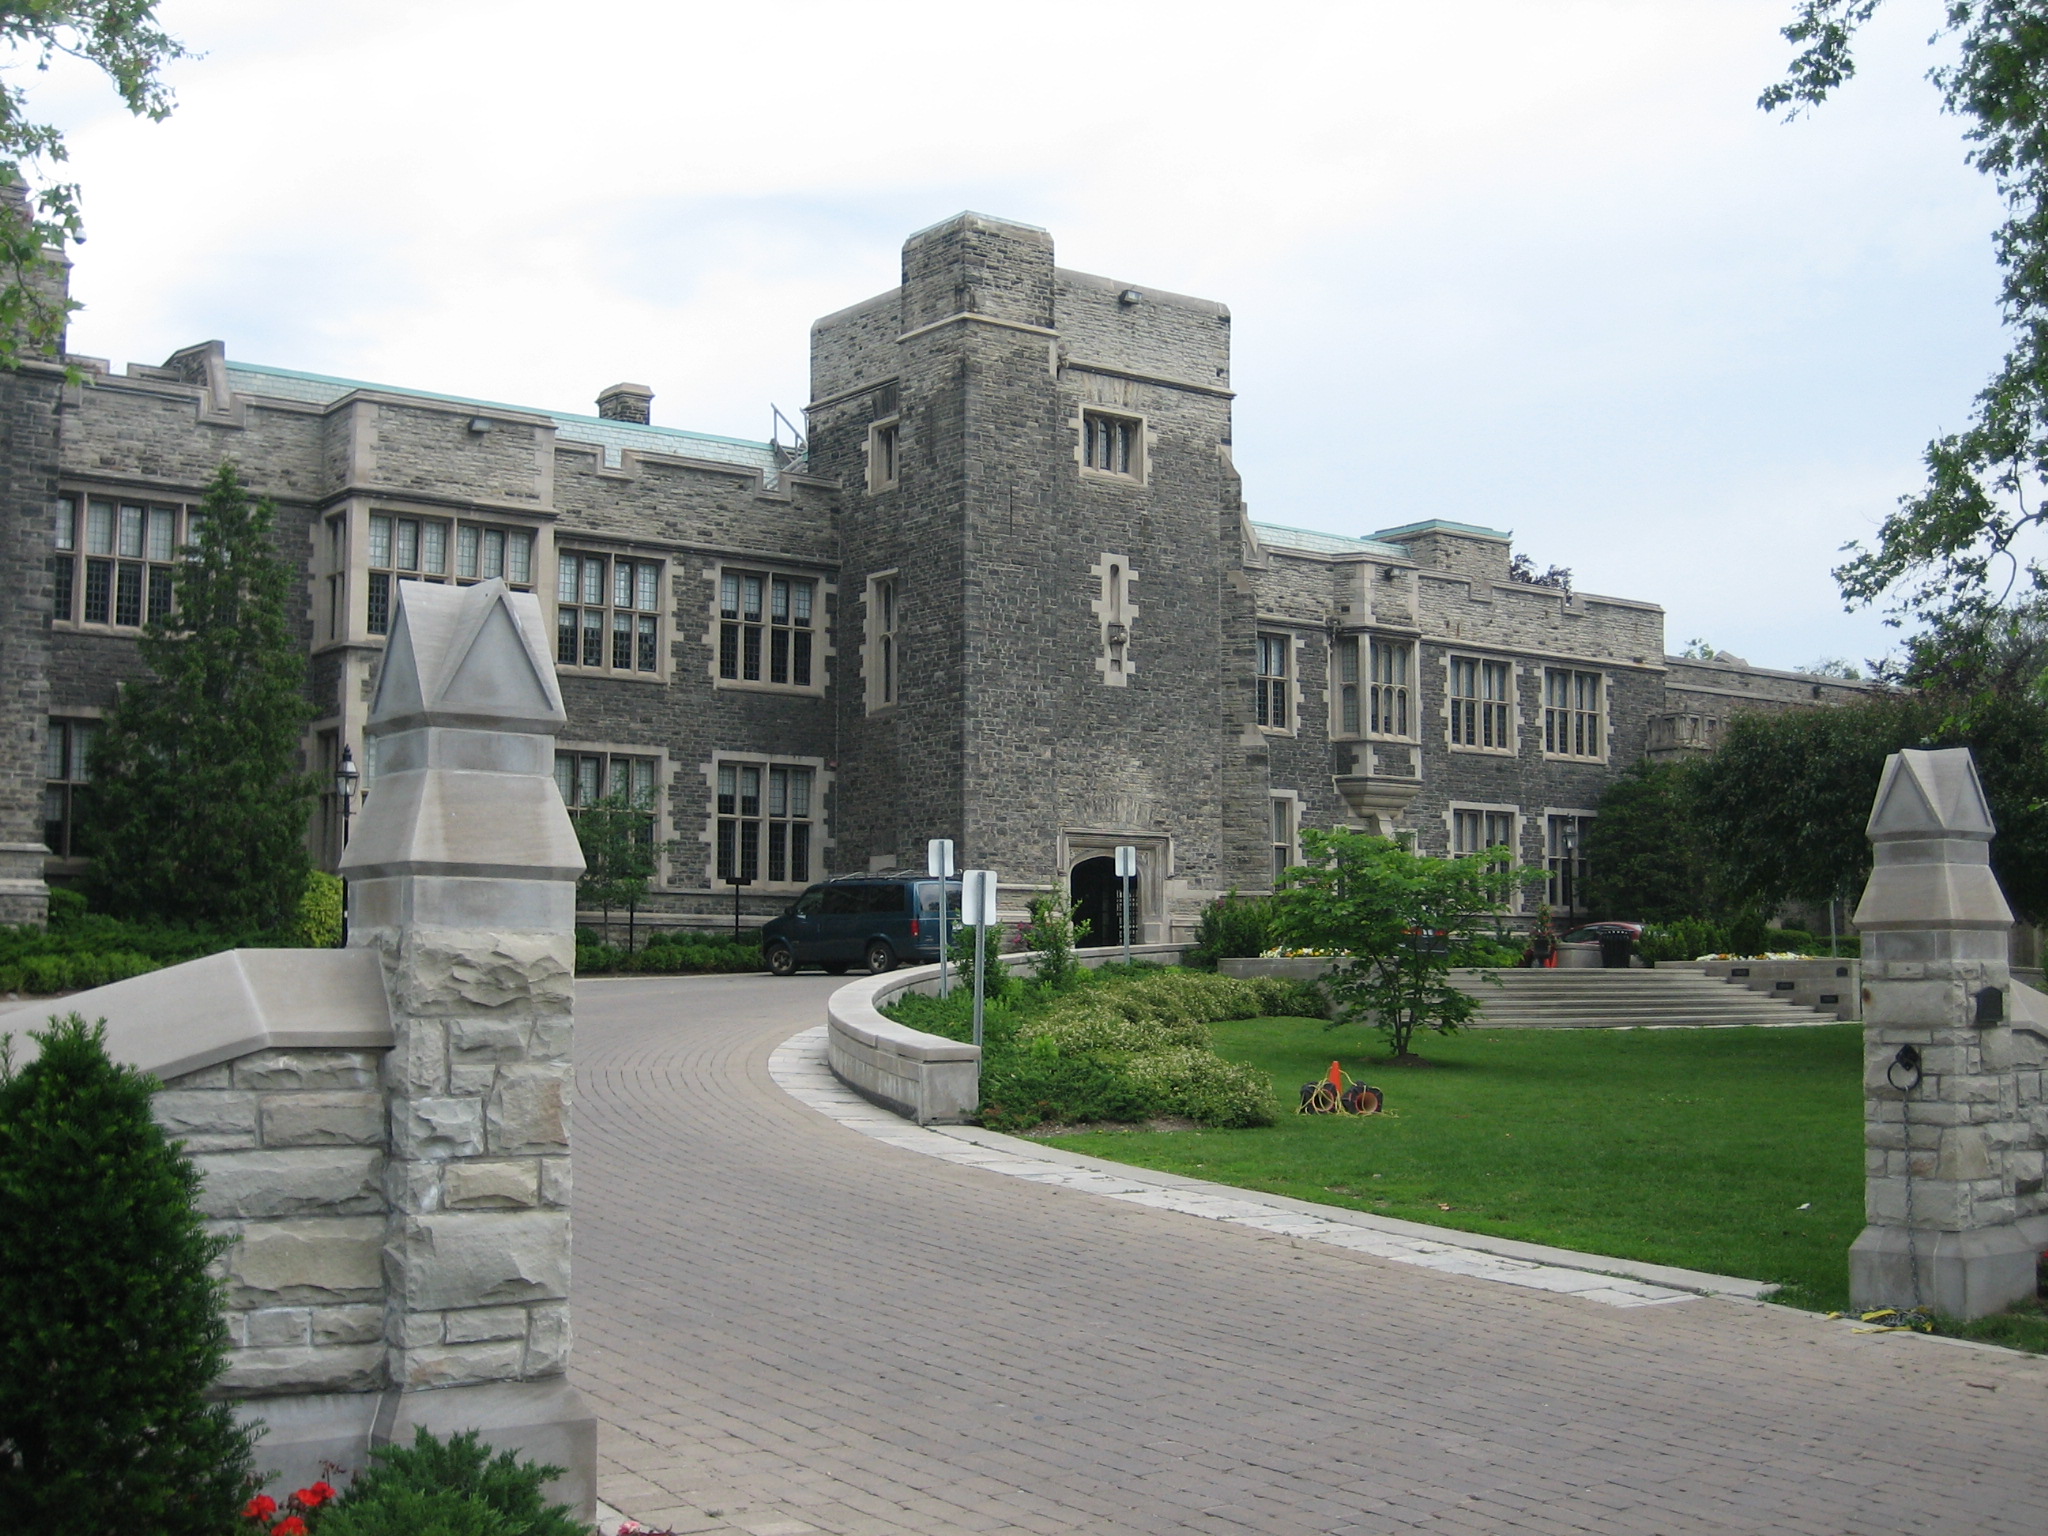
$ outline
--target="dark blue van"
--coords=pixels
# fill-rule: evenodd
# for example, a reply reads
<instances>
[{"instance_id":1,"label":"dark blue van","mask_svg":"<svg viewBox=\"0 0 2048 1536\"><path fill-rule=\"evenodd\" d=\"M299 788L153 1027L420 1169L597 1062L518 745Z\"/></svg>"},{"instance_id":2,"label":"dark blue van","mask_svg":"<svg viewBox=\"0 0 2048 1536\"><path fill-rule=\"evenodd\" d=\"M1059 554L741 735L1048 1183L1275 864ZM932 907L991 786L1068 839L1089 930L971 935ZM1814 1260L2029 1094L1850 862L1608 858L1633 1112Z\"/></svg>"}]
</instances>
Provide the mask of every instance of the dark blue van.
<instances>
[{"instance_id":1,"label":"dark blue van","mask_svg":"<svg viewBox=\"0 0 2048 1536\"><path fill-rule=\"evenodd\" d=\"M762 929L763 956L771 973L788 976L804 966L816 964L830 974L841 974L857 963L878 974L904 963L936 963L939 958L939 880L903 875L844 876L808 888L783 916L771 920ZM950 923L956 923L961 909L961 885L948 880Z\"/></svg>"}]
</instances>

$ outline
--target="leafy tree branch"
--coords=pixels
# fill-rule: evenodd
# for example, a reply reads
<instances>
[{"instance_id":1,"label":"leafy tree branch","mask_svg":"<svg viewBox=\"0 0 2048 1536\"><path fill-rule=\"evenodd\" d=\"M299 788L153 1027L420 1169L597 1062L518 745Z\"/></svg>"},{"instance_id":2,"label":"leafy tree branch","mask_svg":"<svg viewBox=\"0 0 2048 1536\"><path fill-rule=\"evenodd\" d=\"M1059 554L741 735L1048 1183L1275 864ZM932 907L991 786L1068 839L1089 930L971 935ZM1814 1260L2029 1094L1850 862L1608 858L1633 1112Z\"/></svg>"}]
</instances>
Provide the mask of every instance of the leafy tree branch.
<instances>
[{"instance_id":1,"label":"leafy tree branch","mask_svg":"<svg viewBox=\"0 0 2048 1536\"><path fill-rule=\"evenodd\" d=\"M186 49L156 22L157 0L0 0L0 42L5 51L0 67L0 367L14 368L25 354L55 352L74 304L63 297L54 250L84 237L77 185L53 179L54 169L69 158L63 135L55 125L34 120L27 87L8 73L28 67L41 74L62 56L98 67L131 114L160 122L173 111L173 95L159 75L165 64L188 55Z\"/></svg>"}]
</instances>

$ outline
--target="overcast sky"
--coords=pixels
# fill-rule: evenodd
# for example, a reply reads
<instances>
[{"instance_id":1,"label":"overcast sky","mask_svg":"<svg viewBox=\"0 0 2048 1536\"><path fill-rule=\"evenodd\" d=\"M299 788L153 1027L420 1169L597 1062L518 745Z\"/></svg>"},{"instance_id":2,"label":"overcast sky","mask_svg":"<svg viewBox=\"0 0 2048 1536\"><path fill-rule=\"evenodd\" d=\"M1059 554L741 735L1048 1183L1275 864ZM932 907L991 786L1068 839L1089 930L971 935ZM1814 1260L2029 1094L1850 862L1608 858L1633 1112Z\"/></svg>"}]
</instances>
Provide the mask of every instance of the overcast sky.
<instances>
[{"instance_id":1,"label":"overcast sky","mask_svg":"<svg viewBox=\"0 0 2048 1536\"><path fill-rule=\"evenodd\" d=\"M95 78L64 68L29 83L70 134L90 240L77 254L72 349L126 364L216 337L240 360L581 412L612 381L649 383L662 424L755 438L804 402L810 320L895 284L902 237L966 207L1049 227L1062 265L1227 302L1234 312L1237 462L1256 518L1355 535L1433 515L1507 528L1538 563L1571 566L1581 589L1662 602L1671 650L1698 636L1767 666L1879 654L1892 640L1873 613L1844 614L1828 570L1917 480L1926 439L1957 427L2001 352L1989 236L2000 210L1925 80L1938 0L1892 0L1865 42L1863 73L1836 103L1790 126L1754 108L1785 63L1788 0L1469 0L1460 5L1016 0L619 0L586 10L525 0L163 0L163 20L204 57L174 67L179 110L161 126L127 118Z\"/></svg>"}]
</instances>

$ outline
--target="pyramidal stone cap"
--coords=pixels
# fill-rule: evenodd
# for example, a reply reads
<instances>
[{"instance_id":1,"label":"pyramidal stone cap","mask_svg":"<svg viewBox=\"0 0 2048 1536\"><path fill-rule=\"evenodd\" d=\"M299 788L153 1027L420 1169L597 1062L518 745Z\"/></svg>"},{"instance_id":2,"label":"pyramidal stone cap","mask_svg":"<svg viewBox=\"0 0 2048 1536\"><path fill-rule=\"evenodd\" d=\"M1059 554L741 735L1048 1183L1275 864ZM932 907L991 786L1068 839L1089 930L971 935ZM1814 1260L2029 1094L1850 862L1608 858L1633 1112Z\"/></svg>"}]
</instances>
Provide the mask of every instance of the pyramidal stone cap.
<instances>
[{"instance_id":1,"label":"pyramidal stone cap","mask_svg":"<svg viewBox=\"0 0 2048 1536\"><path fill-rule=\"evenodd\" d=\"M585 867L574 829L553 778L552 734L566 719L537 599L495 579L467 587L408 582L399 586L397 611L365 734L377 741L376 772L341 867L355 896L365 881L406 876L477 881L573 881ZM495 898L472 889L462 899L483 912Z\"/></svg>"},{"instance_id":2,"label":"pyramidal stone cap","mask_svg":"<svg viewBox=\"0 0 2048 1536\"><path fill-rule=\"evenodd\" d=\"M1968 748L1935 750L1905 750L1888 757L1866 830L1872 842L1919 838L1961 838L1989 842L1996 829Z\"/></svg>"},{"instance_id":3,"label":"pyramidal stone cap","mask_svg":"<svg viewBox=\"0 0 2048 1536\"><path fill-rule=\"evenodd\" d=\"M1863 930L2009 928L2014 919L1989 865L1989 846L1996 829L1969 750L1960 748L1932 751L1904 750L1888 758L1866 829L1873 846L1873 870L1852 922Z\"/></svg>"},{"instance_id":4,"label":"pyramidal stone cap","mask_svg":"<svg viewBox=\"0 0 2048 1536\"><path fill-rule=\"evenodd\" d=\"M373 736L426 726L552 734L566 719L538 599L529 593L515 593L496 578L466 587L416 582L399 583L396 615L366 729Z\"/></svg>"}]
</instances>

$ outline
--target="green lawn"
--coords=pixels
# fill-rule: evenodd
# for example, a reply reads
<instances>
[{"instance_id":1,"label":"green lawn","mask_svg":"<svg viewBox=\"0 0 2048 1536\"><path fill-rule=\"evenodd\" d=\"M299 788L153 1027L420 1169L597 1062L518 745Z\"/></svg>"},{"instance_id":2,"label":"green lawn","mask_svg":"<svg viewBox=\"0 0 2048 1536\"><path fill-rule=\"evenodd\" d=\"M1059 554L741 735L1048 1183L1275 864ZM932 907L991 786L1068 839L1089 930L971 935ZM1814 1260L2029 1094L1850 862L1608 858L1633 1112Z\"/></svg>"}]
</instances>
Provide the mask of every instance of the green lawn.
<instances>
[{"instance_id":1,"label":"green lawn","mask_svg":"<svg viewBox=\"0 0 2048 1536\"><path fill-rule=\"evenodd\" d=\"M1334 1059L1387 1094L1387 1114L1367 1118L1286 1115L1271 1129L1084 1133L1056 1138L1062 1148L1245 1187L1445 1226L1785 1284L1787 1302L1832 1308L1846 1305L1846 1250L1862 1227L1861 1027L1855 1024L1790 1029L1475 1031L1417 1042L1431 1068L1386 1066L1378 1036L1303 1019L1266 1018L1214 1025L1217 1050L1269 1072L1286 1105Z\"/></svg>"}]
</instances>

